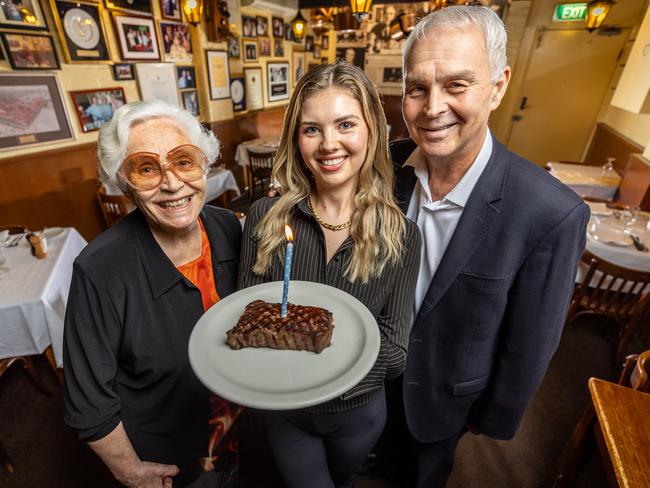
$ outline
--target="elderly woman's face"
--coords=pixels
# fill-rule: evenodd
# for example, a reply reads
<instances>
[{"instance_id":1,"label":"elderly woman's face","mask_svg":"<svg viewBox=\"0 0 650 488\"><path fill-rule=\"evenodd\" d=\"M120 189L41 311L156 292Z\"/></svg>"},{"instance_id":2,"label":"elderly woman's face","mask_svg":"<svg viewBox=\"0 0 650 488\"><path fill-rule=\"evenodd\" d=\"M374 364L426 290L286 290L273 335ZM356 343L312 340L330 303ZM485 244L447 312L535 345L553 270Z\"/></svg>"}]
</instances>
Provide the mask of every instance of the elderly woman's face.
<instances>
[{"instance_id":1,"label":"elderly woman's face","mask_svg":"<svg viewBox=\"0 0 650 488\"><path fill-rule=\"evenodd\" d=\"M162 182L159 187L152 190L132 190L132 195L134 202L144 214L149 224L153 229L168 233L173 233L191 230L198 222L198 216L204 204L206 183L205 176L190 183L179 180L172 171L166 171ZM130 130L127 148L127 155L142 151L157 153L161 155L164 161L168 152L181 145L192 143L183 129L170 119L157 118L141 122L133 126Z\"/></svg>"}]
</instances>

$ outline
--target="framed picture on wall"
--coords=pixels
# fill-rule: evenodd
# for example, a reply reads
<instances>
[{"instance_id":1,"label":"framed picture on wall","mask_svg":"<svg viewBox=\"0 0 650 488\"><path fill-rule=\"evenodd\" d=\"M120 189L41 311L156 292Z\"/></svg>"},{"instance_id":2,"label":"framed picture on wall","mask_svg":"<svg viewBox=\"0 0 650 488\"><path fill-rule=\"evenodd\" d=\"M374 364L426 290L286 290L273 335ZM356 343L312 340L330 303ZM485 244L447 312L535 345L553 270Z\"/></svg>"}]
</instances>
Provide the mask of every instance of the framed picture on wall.
<instances>
[{"instance_id":1,"label":"framed picture on wall","mask_svg":"<svg viewBox=\"0 0 650 488\"><path fill-rule=\"evenodd\" d=\"M305 36L305 51L309 52L313 52L314 50L314 37L312 36Z\"/></svg>"},{"instance_id":2,"label":"framed picture on wall","mask_svg":"<svg viewBox=\"0 0 650 488\"><path fill-rule=\"evenodd\" d=\"M294 34L290 24L286 23L284 25L284 36L285 40L290 41L294 41Z\"/></svg>"},{"instance_id":3,"label":"framed picture on wall","mask_svg":"<svg viewBox=\"0 0 650 488\"><path fill-rule=\"evenodd\" d=\"M322 38L321 44L321 48L325 50L327 50L329 47L329 38L328 34L324 34Z\"/></svg>"},{"instance_id":4,"label":"framed picture on wall","mask_svg":"<svg viewBox=\"0 0 650 488\"><path fill-rule=\"evenodd\" d=\"M116 32L123 60L160 60L160 55L155 27L153 19L141 17L126 16L118 14L113 14L113 18Z\"/></svg>"},{"instance_id":5,"label":"framed picture on wall","mask_svg":"<svg viewBox=\"0 0 650 488\"><path fill-rule=\"evenodd\" d=\"M256 16L256 22L257 36L268 36L268 17L264 16Z\"/></svg>"},{"instance_id":6,"label":"framed picture on wall","mask_svg":"<svg viewBox=\"0 0 650 488\"><path fill-rule=\"evenodd\" d=\"M4 32L0 34L9 61L13 69L20 70L43 70L60 69L59 61L57 57L52 38L48 35L20 33L14 33Z\"/></svg>"},{"instance_id":7,"label":"framed picture on wall","mask_svg":"<svg viewBox=\"0 0 650 488\"><path fill-rule=\"evenodd\" d=\"M102 5L97 3L90 3L78 1L58 0L51 0L52 9L65 57L68 63L83 62L111 63L110 55L102 22Z\"/></svg>"},{"instance_id":8,"label":"framed picture on wall","mask_svg":"<svg viewBox=\"0 0 650 488\"><path fill-rule=\"evenodd\" d=\"M257 43L253 41L246 41L242 44L244 44L244 62L253 62L257 61Z\"/></svg>"},{"instance_id":9,"label":"framed picture on wall","mask_svg":"<svg viewBox=\"0 0 650 488\"><path fill-rule=\"evenodd\" d=\"M242 36L244 37L253 38L257 37L257 22L255 17L242 15Z\"/></svg>"},{"instance_id":10,"label":"framed picture on wall","mask_svg":"<svg viewBox=\"0 0 650 488\"><path fill-rule=\"evenodd\" d=\"M143 16L153 16L153 12L151 2L151 0L106 0L106 7L112 10L117 10L134 13Z\"/></svg>"},{"instance_id":11,"label":"framed picture on wall","mask_svg":"<svg viewBox=\"0 0 650 488\"><path fill-rule=\"evenodd\" d=\"M289 97L289 82L289 62L267 62L267 94L269 103L290 98Z\"/></svg>"},{"instance_id":12,"label":"framed picture on wall","mask_svg":"<svg viewBox=\"0 0 650 488\"><path fill-rule=\"evenodd\" d=\"M183 89L196 88L196 83L195 72L194 67L190 66L178 66L176 67L178 83L178 88L182 90Z\"/></svg>"},{"instance_id":13,"label":"framed picture on wall","mask_svg":"<svg viewBox=\"0 0 650 488\"><path fill-rule=\"evenodd\" d=\"M253 68L244 68L245 88L245 100L248 110L255 110L263 108L263 99L262 92L263 94L262 81L262 69L258 67Z\"/></svg>"},{"instance_id":14,"label":"framed picture on wall","mask_svg":"<svg viewBox=\"0 0 650 488\"><path fill-rule=\"evenodd\" d=\"M14 149L26 146L74 139L56 75L52 74L29 74L0 74L0 150Z\"/></svg>"},{"instance_id":15,"label":"framed picture on wall","mask_svg":"<svg viewBox=\"0 0 650 488\"><path fill-rule=\"evenodd\" d=\"M160 4L161 16L165 19L181 21L182 19L181 15L180 2L179 0L159 0Z\"/></svg>"},{"instance_id":16,"label":"framed picture on wall","mask_svg":"<svg viewBox=\"0 0 650 488\"><path fill-rule=\"evenodd\" d=\"M121 87L106 88L80 91L71 91L70 94L77 113L77 117L81 128L84 133L94 131L99 129L109 121L116 109L126 103L126 97L124 91Z\"/></svg>"},{"instance_id":17,"label":"framed picture on wall","mask_svg":"<svg viewBox=\"0 0 650 488\"><path fill-rule=\"evenodd\" d=\"M305 55L304 51L294 48L292 55L292 62L293 82L293 86L295 86L299 79L304 75L305 71Z\"/></svg>"},{"instance_id":18,"label":"framed picture on wall","mask_svg":"<svg viewBox=\"0 0 650 488\"><path fill-rule=\"evenodd\" d=\"M192 61L192 48L190 38L189 25L184 23L159 21L161 37L165 61L178 62L188 62Z\"/></svg>"},{"instance_id":19,"label":"framed picture on wall","mask_svg":"<svg viewBox=\"0 0 650 488\"><path fill-rule=\"evenodd\" d=\"M183 108L191 113L196 116L200 114L200 108L199 103L198 94L197 90L186 90L181 93Z\"/></svg>"},{"instance_id":20,"label":"framed picture on wall","mask_svg":"<svg viewBox=\"0 0 650 488\"><path fill-rule=\"evenodd\" d=\"M281 39L274 39L274 57L284 57L284 51L283 40Z\"/></svg>"},{"instance_id":21,"label":"framed picture on wall","mask_svg":"<svg viewBox=\"0 0 650 488\"><path fill-rule=\"evenodd\" d=\"M38 0L2 0L0 3L0 26L18 29L23 29L46 30L47 26Z\"/></svg>"},{"instance_id":22,"label":"framed picture on wall","mask_svg":"<svg viewBox=\"0 0 650 488\"><path fill-rule=\"evenodd\" d=\"M210 95L210 99L217 100L230 97L230 91L229 68L227 53L226 51L206 50L207 66Z\"/></svg>"},{"instance_id":23,"label":"framed picture on wall","mask_svg":"<svg viewBox=\"0 0 650 488\"><path fill-rule=\"evenodd\" d=\"M241 56L241 47L239 39L235 37L231 37L228 41L228 55L230 58L239 59Z\"/></svg>"},{"instance_id":24,"label":"framed picture on wall","mask_svg":"<svg viewBox=\"0 0 650 488\"><path fill-rule=\"evenodd\" d=\"M179 93L177 88L176 71L174 65L169 63L137 63L136 70L141 99L145 101L150 100L163 100L175 106L180 106L179 99Z\"/></svg>"},{"instance_id":25,"label":"framed picture on wall","mask_svg":"<svg viewBox=\"0 0 650 488\"><path fill-rule=\"evenodd\" d=\"M112 66L113 74L113 78L116 80L134 80L135 76L134 65L130 63L117 63Z\"/></svg>"},{"instance_id":26,"label":"framed picture on wall","mask_svg":"<svg viewBox=\"0 0 650 488\"><path fill-rule=\"evenodd\" d=\"M258 40L258 55L261 56L271 56L271 41L269 37L260 37Z\"/></svg>"},{"instance_id":27,"label":"framed picture on wall","mask_svg":"<svg viewBox=\"0 0 650 488\"><path fill-rule=\"evenodd\" d=\"M231 77L230 85L231 97L233 104L233 112L241 112L246 110L246 99L245 82L245 78L241 75Z\"/></svg>"},{"instance_id":28,"label":"framed picture on wall","mask_svg":"<svg viewBox=\"0 0 650 488\"><path fill-rule=\"evenodd\" d=\"M278 17L272 17L272 34L274 38L277 38L282 39L284 36L284 22L282 18Z\"/></svg>"}]
</instances>

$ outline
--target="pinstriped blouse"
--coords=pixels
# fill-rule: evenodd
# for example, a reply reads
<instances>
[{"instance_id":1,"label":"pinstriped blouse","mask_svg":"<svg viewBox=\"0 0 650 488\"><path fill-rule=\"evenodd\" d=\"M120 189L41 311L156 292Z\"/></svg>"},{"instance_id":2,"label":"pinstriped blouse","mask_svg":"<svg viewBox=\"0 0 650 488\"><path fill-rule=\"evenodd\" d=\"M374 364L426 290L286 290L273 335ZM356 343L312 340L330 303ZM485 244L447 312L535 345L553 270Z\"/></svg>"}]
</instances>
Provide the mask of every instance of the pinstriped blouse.
<instances>
[{"instance_id":1,"label":"pinstriped blouse","mask_svg":"<svg viewBox=\"0 0 650 488\"><path fill-rule=\"evenodd\" d=\"M290 224L294 232L294 251L292 267L292 279L310 281L326 284L346 292L358 299L368 308L377 321L380 332L380 351L377 359L369 374L355 386L339 397L308 409L311 413L331 413L344 411L364 405L376 397L385 379L395 378L404 371L412 315L414 295L420 257L420 235L417 226L407 219L402 261L394 265L387 265L381 275L364 284L359 281L352 283L343 275L352 256L354 242L350 236L344 241L328 263L326 256L325 238L321 228L314 218L305 199L297 204L292 212ZM264 275L256 275L252 271L257 251L257 244L254 229L277 199L263 198L252 205L247 215L242 241L239 289L270 281L283 280L283 266L278 256L274 258L271 269Z\"/></svg>"}]
</instances>

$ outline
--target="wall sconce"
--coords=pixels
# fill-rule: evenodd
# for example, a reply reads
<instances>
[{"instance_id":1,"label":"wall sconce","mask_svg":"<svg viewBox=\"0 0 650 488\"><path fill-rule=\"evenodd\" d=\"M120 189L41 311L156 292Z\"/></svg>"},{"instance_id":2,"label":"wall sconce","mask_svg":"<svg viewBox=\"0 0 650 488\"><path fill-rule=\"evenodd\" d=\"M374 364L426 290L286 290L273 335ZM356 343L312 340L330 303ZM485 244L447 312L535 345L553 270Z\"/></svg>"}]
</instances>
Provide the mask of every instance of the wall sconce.
<instances>
[{"instance_id":1,"label":"wall sconce","mask_svg":"<svg viewBox=\"0 0 650 488\"><path fill-rule=\"evenodd\" d=\"M291 22L291 26L294 36L295 40L301 41L304 36L305 32L306 24L307 24L306 20L302 15L300 9L298 9L297 15Z\"/></svg>"},{"instance_id":2,"label":"wall sconce","mask_svg":"<svg viewBox=\"0 0 650 488\"><path fill-rule=\"evenodd\" d=\"M407 37L414 30L417 20L416 13L406 13L402 12L390 23L389 30L389 36L394 40L400 40Z\"/></svg>"},{"instance_id":3,"label":"wall sconce","mask_svg":"<svg viewBox=\"0 0 650 488\"><path fill-rule=\"evenodd\" d=\"M431 0L430 4L431 6L431 11L439 10L447 6L447 0Z\"/></svg>"},{"instance_id":4,"label":"wall sconce","mask_svg":"<svg viewBox=\"0 0 650 488\"><path fill-rule=\"evenodd\" d=\"M372 0L350 0L351 10L352 8L352 13L356 19L360 22L364 20L368 15L372 4Z\"/></svg>"},{"instance_id":5,"label":"wall sconce","mask_svg":"<svg viewBox=\"0 0 650 488\"><path fill-rule=\"evenodd\" d=\"M195 26L199 25L202 19L203 11L203 0L181 0L181 6L184 13L186 19L191 25Z\"/></svg>"},{"instance_id":6,"label":"wall sconce","mask_svg":"<svg viewBox=\"0 0 650 488\"><path fill-rule=\"evenodd\" d=\"M590 32L599 28L604 21L614 3L612 0L592 0L587 6L587 11L585 19L585 27Z\"/></svg>"}]
</instances>

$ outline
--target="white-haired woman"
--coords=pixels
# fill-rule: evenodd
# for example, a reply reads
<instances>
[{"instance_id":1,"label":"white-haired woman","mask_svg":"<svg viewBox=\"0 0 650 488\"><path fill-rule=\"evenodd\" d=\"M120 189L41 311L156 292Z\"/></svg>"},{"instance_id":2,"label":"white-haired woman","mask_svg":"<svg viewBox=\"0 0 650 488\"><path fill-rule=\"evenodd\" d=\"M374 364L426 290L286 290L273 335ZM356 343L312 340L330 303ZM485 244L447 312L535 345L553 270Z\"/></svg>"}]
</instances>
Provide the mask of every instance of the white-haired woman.
<instances>
[{"instance_id":1,"label":"white-haired woman","mask_svg":"<svg viewBox=\"0 0 650 488\"><path fill-rule=\"evenodd\" d=\"M293 488L353 487L355 473L369 453L385 423L386 409L383 385L384 379L397 377L404 369L414 293L419 262L420 238L416 225L406 220L393 198L393 170L388 150L386 121L377 90L359 67L344 63L321 65L311 70L300 79L290 100L273 171L273 180L280 185L282 196L278 199L265 198L254 204L248 214L242 244L240 288L283 278L284 224L293 226L295 239L292 278L323 283L336 287L354 296L366 305L377 321L381 340L379 355L370 373L341 397L309 409L267 414L265 418L271 449L286 484Z\"/></svg>"},{"instance_id":2,"label":"white-haired woman","mask_svg":"<svg viewBox=\"0 0 650 488\"><path fill-rule=\"evenodd\" d=\"M135 102L120 107L98 135L99 172L103 182L118 185L138 208L90 243L75 261L64 330L65 421L90 445L120 482L131 487L188 486L201 474L200 459L208 456L208 415L209 393L194 375L188 361L188 340L193 328L205 309L236 289L241 231L239 221L227 210L204 206L207 170L219 153L219 142L190 113L162 102ZM239 408L222 402L221 409L237 414Z\"/></svg>"}]
</instances>

